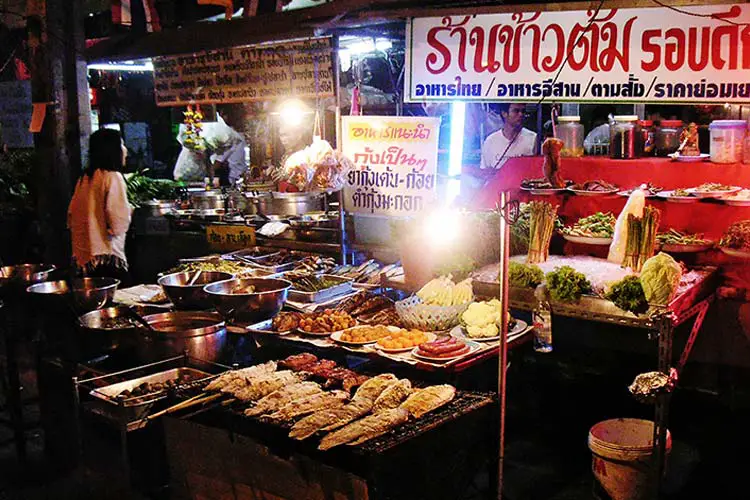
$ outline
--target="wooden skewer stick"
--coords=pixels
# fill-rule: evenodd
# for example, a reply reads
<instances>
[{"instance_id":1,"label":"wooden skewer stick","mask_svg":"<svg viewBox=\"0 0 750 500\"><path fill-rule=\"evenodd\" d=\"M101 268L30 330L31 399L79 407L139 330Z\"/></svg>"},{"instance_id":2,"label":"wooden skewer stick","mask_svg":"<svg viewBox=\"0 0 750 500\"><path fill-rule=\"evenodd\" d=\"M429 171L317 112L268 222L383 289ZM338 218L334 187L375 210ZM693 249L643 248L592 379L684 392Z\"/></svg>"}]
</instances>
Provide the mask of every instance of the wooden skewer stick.
<instances>
[{"instance_id":1,"label":"wooden skewer stick","mask_svg":"<svg viewBox=\"0 0 750 500\"><path fill-rule=\"evenodd\" d=\"M217 399L224 396L224 394L213 394L209 395L203 394L199 395L177 404L158 412L148 416L147 420L152 420L167 414L181 410L199 404L203 404Z\"/></svg>"}]
</instances>

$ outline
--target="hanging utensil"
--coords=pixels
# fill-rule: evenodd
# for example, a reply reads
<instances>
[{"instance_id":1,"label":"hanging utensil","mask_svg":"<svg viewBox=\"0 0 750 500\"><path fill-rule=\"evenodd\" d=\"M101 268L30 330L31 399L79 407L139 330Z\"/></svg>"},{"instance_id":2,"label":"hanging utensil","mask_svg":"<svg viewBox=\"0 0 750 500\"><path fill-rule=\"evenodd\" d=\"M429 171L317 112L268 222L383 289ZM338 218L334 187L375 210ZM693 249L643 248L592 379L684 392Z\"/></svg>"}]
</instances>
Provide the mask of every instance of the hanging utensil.
<instances>
[{"instance_id":1,"label":"hanging utensil","mask_svg":"<svg viewBox=\"0 0 750 500\"><path fill-rule=\"evenodd\" d=\"M188 285L189 286L194 286L195 283L202 273L202 270L199 269L189 282Z\"/></svg>"}]
</instances>

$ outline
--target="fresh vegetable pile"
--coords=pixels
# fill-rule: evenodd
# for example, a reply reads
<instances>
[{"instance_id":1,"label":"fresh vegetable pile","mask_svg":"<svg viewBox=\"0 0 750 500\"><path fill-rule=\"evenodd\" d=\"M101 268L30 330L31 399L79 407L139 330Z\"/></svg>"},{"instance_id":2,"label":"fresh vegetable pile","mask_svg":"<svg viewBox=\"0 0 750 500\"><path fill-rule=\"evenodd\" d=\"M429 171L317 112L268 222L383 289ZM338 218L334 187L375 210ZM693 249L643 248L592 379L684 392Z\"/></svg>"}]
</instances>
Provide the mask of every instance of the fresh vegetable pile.
<instances>
[{"instance_id":1,"label":"fresh vegetable pile","mask_svg":"<svg viewBox=\"0 0 750 500\"><path fill-rule=\"evenodd\" d=\"M670 255L661 252L646 261L643 266L640 276L640 280L647 302L652 305L661 306L666 306L676 294L682 275L682 267Z\"/></svg>"},{"instance_id":2,"label":"fresh vegetable pile","mask_svg":"<svg viewBox=\"0 0 750 500\"><path fill-rule=\"evenodd\" d=\"M681 232L671 228L668 232L658 234L656 238L659 243L663 245L697 245L710 244L711 241L703 238L703 234L690 234Z\"/></svg>"},{"instance_id":3,"label":"fresh vegetable pile","mask_svg":"<svg viewBox=\"0 0 750 500\"><path fill-rule=\"evenodd\" d=\"M582 295L592 291L592 286L584 274L576 271L570 266L555 267L555 270L546 274L546 284L552 299L558 301L577 301Z\"/></svg>"},{"instance_id":4,"label":"fresh vegetable pile","mask_svg":"<svg viewBox=\"0 0 750 500\"><path fill-rule=\"evenodd\" d=\"M307 276L290 277L294 289L303 292L316 292L339 285L343 282L333 279L324 277L320 277L312 275L305 275Z\"/></svg>"},{"instance_id":5,"label":"fresh vegetable pile","mask_svg":"<svg viewBox=\"0 0 750 500\"><path fill-rule=\"evenodd\" d=\"M641 281L637 276L628 276L612 286L605 296L609 300L611 300L618 308L638 314L644 312L648 309L648 304L646 299Z\"/></svg>"},{"instance_id":6,"label":"fresh vegetable pile","mask_svg":"<svg viewBox=\"0 0 750 500\"><path fill-rule=\"evenodd\" d=\"M745 220L734 223L728 227L720 241L719 245L723 247L732 249L750 251L750 220Z\"/></svg>"},{"instance_id":7,"label":"fresh vegetable pile","mask_svg":"<svg viewBox=\"0 0 750 500\"><path fill-rule=\"evenodd\" d=\"M579 219L573 226L563 228L561 231L565 234L573 236L578 236L600 238L611 238L614 233L614 229L616 221L616 217L610 212L604 213L598 212L589 216Z\"/></svg>"},{"instance_id":8,"label":"fresh vegetable pile","mask_svg":"<svg viewBox=\"0 0 750 500\"><path fill-rule=\"evenodd\" d=\"M528 265L520 263L514 261L510 261L508 270L509 286L523 288L534 288L544 281L544 275L541 269L535 265Z\"/></svg>"},{"instance_id":9,"label":"fresh vegetable pile","mask_svg":"<svg viewBox=\"0 0 750 500\"><path fill-rule=\"evenodd\" d=\"M173 200L179 197L180 191L185 186L181 183L167 179L156 179L145 176L145 171L125 174L127 190L128 200L133 207L139 207L145 202L153 200Z\"/></svg>"},{"instance_id":10,"label":"fresh vegetable pile","mask_svg":"<svg viewBox=\"0 0 750 500\"><path fill-rule=\"evenodd\" d=\"M624 259L622 263L623 267L629 267L637 272L641 270L645 261L653 255L655 246L656 236L659 224L661 214L659 210L652 207L645 207L643 213L643 217L637 217L631 214L628 215L627 241Z\"/></svg>"},{"instance_id":11,"label":"fresh vegetable pile","mask_svg":"<svg viewBox=\"0 0 750 500\"><path fill-rule=\"evenodd\" d=\"M473 292L471 280L467 279L455 284L449 275L432 280L423 286L416 294L425 304L440 306L444 307L464 304L473 300Z\"/></svg>"},{"instance_id":12,"label":"fresh vegetable pile","mask_svg":"<svg viewBox=\"0 0 750 500\"><path fill-rule=\"evenodd\" d=\"M533 264L546 261L549 254L549 246L557 216L557 207L545 202L533 201L529 203L531 212L529 228L529 240L528 263Z\"/></svg>"}]
</instances>

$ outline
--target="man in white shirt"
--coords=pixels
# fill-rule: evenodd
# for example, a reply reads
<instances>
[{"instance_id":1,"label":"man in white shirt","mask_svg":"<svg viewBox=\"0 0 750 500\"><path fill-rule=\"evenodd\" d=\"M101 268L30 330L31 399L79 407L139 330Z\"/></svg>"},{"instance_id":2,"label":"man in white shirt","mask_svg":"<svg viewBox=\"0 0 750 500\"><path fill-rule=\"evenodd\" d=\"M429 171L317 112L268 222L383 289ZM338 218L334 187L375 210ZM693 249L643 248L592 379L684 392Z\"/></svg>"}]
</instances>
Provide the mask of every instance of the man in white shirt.
<instances>
[{"instance_id":1,"label":"man in white shirt","mask_svg":"<svg viewBox=\"0 0 750 500\"><path fill-rule=\"evenodd\" d=\"M482 146L482 156L480 168L485 169L498 169L502 167L509 157L530 156L536 154L536 133L523 127L523 123L525 116L525 105L514 103L500 105L500 113L504 121L503 128L489 135ZM491 175L492 170L488 170L488 174Z\"/></svg>"}]
</instances>

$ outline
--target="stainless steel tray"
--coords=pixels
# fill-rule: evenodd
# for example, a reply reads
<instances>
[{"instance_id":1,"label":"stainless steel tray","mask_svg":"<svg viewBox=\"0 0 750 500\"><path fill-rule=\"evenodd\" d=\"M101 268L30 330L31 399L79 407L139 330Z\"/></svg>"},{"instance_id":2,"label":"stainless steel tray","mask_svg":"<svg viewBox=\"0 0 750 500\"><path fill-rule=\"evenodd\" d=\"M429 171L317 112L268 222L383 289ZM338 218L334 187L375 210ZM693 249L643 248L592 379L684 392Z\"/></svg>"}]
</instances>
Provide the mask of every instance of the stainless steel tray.
<instances>
[{"instance_id":1,"label":"stainless steel tray","mask_svg":"<svg viewBox=\"0 0 750 500\"><path fill-rule=\"evenodd\" d=\"M351 292L353 289L353 279L339 276L322 274L317 277L329 279L340 283L336 285L316 292L305 292L297 290L292 286L288 293L288 300L296 302L321 303L341 295Z\"/></svg>"},{"instance_id":2,"label":"stainless steel tray","mask_svg":"<svg viewBox=\"0 0 750 500\"><path fill-rule=\"evenodd\" d=\"M145 426L144 418L148 416L155 404L167 397L167 391L162 391L148 395L124 399L117 399L117 395L126 390L131 390L144 383L160 383L177 378L181 375L188 373L197 378L179 387L187 387L207 381L216 376L203 371L187 367L181 367L109 385L91 390L89 394L95 398L90 410L101 416L127 426L129 431L138 427L140 423Z\"/></svg>"},{"instance_id":3,"label":"stainless steel tray","mask_svg":"<svg viewBox=\"0 0 750 500\"><path fill-rule=\"evenodd\" d=\"M255 266L265 271L272 273L278 273L288 271L294 269L298 263L302 260L302 257L296 260L284 264L280 264L276 265L267 263L270 256L266 256L264 257L252 259L255 264Z\"/></svg>"},{"instance_id":4,"label":"stainless steel tray","mask_svg":"<svg viewBox=\"0 0 750 500\"><path fill-rule=\"evenodd\" d=\"M265 258L279 254L279 250L264 248L257 246L250 248L246 248L222 255L221 258L227 260L233 260L235 256L243 257L253 261Z\"/></svg>"}]
</instances>

